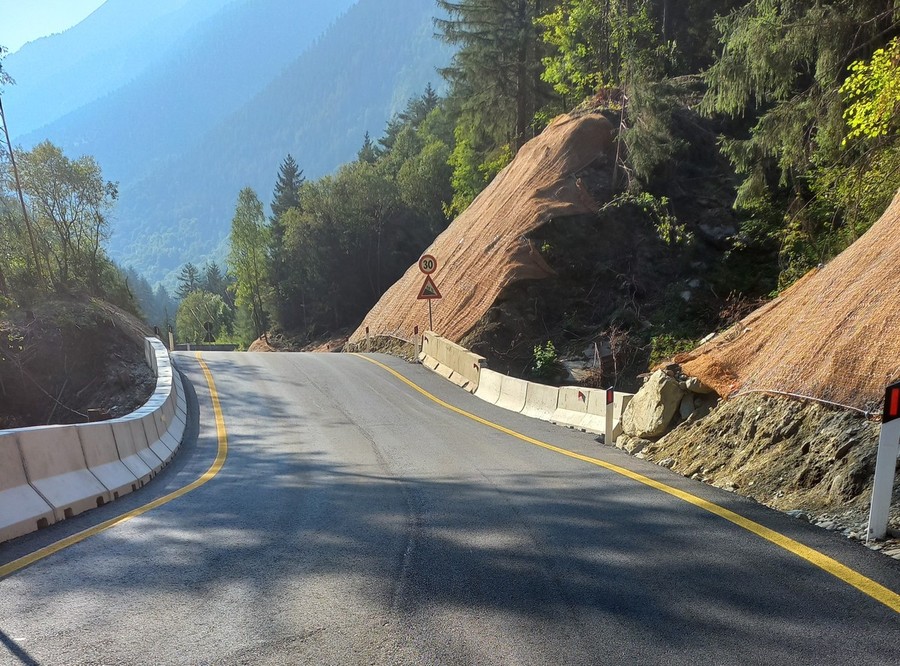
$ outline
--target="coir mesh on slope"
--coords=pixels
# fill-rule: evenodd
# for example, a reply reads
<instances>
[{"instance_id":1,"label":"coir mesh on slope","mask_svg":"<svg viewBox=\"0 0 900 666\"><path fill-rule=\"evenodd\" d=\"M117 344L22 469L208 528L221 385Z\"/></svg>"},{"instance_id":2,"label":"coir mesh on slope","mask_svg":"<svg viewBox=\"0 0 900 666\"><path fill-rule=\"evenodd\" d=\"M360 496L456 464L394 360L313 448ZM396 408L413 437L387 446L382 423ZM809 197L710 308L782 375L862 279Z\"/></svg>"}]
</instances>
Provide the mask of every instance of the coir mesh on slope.
<instances>
[{"instance_id":1,"label":"coir mesh on slope","mask_svg":"<svg viewBox=\"0 0 900 666\"><path fill-rule=\"evenodd\" d=\"M600 115L587 115L579 117L560 116L542 134L525 145L513 160L475 200L435 241L424 253L436 256L439 266L433 278L443 298L433 302L434 332L458 342L485 315L508 285L520 280L548 277L552 272L526 235L553 218L596 212L596 205L578 180L576 173L596 163L607 163L613 157L612 126ZM422 332L428 328L428 306L426 301L417 299L425 277L414 264L383 296L349 339L354 343L364 338L366 325L372 335L391 334L410 337L416 325Z\"/></svg>"},{"instance_id":2,"label":"coir mesh on slope","mask_svg":"<svg viewBox=\"0 0 900 666\"><path fill-rule=\"evenodd\" d=\"M899 190L892 203L877 223L854 244L823 268L811 272L776 299L757 310L728 331L693 351L675 358L688 374L699 377L723 395L755 389L784 391L831 401L865 410L877 411L882 400L885 386L900 377L900 194Z\"/></svg>"}]
</instances>

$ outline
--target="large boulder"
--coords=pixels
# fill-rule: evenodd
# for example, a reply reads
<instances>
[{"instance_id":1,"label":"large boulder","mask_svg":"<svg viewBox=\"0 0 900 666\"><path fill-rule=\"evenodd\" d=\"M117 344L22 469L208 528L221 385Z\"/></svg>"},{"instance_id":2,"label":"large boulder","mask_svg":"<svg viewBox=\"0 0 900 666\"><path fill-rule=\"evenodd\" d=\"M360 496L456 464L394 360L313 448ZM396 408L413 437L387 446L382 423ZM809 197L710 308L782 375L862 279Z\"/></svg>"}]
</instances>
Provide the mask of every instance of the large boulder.
<instances>
[{"instance_id":1,"label":"large boulder","mask_svg":"<svg viewBox=\"0 0 900 666\"><path fill-rule=\"evenodd\" d=\"M624 412L622 419L623 432L627 435L644 439L658 437L664 434L675 415L679 410L685 391L681 384L660 369L652 374L643 386L629 403Z\"/></svg>"}]
</instances>

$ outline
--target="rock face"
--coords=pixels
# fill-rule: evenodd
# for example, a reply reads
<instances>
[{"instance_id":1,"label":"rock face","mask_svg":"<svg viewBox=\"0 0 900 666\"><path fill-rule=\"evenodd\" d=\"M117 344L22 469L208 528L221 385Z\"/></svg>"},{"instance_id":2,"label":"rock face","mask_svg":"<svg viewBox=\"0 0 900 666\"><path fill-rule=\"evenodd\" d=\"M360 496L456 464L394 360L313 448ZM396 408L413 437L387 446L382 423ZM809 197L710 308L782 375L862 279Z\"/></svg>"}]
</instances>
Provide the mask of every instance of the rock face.
<instances>
[{"instance_id":1,"label":"rock face","mask_svg":"<svg viewBox=\"0 0 900 666\"><path fill-rule=\"evenodd\" d=\"M678 411L685 396L685 391L681 384L661 370L656 370L627 406L622 419L623 432L627 435L644 439L658 437L664 434Z\"/></svg>"}]
</instances>

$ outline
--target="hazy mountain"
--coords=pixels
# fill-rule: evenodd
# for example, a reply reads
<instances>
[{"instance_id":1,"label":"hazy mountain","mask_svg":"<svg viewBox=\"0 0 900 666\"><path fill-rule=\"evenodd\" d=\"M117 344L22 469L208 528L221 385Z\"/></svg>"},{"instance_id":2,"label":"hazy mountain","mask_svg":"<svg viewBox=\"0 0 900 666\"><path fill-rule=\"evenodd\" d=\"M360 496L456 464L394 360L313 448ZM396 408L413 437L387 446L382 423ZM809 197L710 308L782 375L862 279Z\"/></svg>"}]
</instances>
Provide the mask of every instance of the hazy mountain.
<instances>
[{"instance_id":1,"label":"hazy mountain","mask_svg":"<svg viewBox=\"0 0 900 666\"><path fill-rule=\"evenodd\" d=\"M24 135L49 123L137 78L166 57L169 49L194 27L234 0L156 0L152 2L135 2L131 0L109 0L79 24L64 32L30 42L5 59L4 67L18 83L4 90L4 99L10 126L17 136Z\"/></svg>"},{"instance_id":2,"label":"hazy mountain","mask_svg":"<svg viewBox=\"0 0 900 666\"><path fill-rule=\"evenodd\" d=\"M163 57L126 85L38 130L17 139L27 147L49 137L68 152L92 154L98 159L107 176L124 184L133 181L151 165L178 154L183 148L248 100L309 46L353 0L333 0L324 8L320 0L193 0L181 8L180 14L193 7L193 18L212 3L221 7L197 21L166 49ZM147 37L142 32L138 42L146 43Z\"/></svg>"},{"instance_id":3,"label":"hazy mountain","mask_svg":"<svg viewBox=\"0 0 900 666\"><path fill-rule=\"evenodd\" d=\"M409 97L422 93L429 82L439 88L440 78L435 69L448 63L451 52L433 37L434 6L430 0L359 0L318 42L247 104L206 133L200 141L134 183L123 187L111 251L119 259L157 280L189 259L195 261L211 253L221 258L240 188L250 185L268 203L279 165L287 153L294 155L307 177L318 177L355 158L366 131L378 137L390 116L403 108Z\"/></svg>"},{"instance_id":4,"label":"hazy mountain","mask_svg":"<svg viewBox=\"0 0 900 666\"><path fill-rule=\"evenodd\" d=\"M100 12L134 5L130 0L112 0L72 31L25 46L16 56L38 48L59 55L65 48L45 45L59 39L71 40L77 30L94 46L74 40L69 49L81 59L115 60L109 53L130 53L136 58L134 67L111 65L95 76L86 74L84 86L105 89L105 95L16 140L27 147L48 137L72 155L91 154L99 160L106 177L120 181L121 200L113 219L112 257L157 280L189 261L200 262L211 253L221 258L239 190L248 185L255 188L263 201L268 202L280 162L290 151L309 177L321 176L354 157L367 131L377 138L391 115L402 109L409 97L420 94L428 83L441 87L436 68L449 62L450 50L433 37L434 0L333 0L327 4L312 0L166 0L140 14L147 33L129 25L130 37L97 47L99 35L117 23ZM22 86L25 60L9 57L5 65ZM126 78L130 69L141 70L115 90L113 81ZM182 17L175 35L164 28ZM32 71L48 77L51 73L31 63ZM159 53L148 54L149 44L159 44ZM4 104L13 105L13 98L4 92Z\"/></svg>"}]
</instances>

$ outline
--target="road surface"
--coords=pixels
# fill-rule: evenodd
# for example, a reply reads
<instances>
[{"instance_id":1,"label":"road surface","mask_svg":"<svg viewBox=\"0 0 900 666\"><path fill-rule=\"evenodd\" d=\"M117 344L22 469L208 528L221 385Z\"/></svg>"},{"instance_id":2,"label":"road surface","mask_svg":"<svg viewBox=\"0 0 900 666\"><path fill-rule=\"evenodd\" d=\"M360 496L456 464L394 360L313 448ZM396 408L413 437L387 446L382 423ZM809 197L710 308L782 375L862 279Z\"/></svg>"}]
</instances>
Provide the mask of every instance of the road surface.
<instances>
[{"instance_id":1,"label":"road surface","mask_svg":"<svg viewBox=\"0 0 900 666\"><path fill-rule=\"evenodd\" d=\"M177 362L189 383L191 421L182 450L170 467L145 488L117 502L0 547L0 566L185 487L209 471L202 486L28 565L0 580L0 664L900 664L900 604L900 565L831 533L601 445L590 435L535 421L488 405L420 367L384 356L371 357L412 381L412 385L363 357L344 355L204 353L222 417L217 427L212 390L196 354L178 354ZM784 540L780 546L752 530Z\"/></svg>"}]
</instances>

